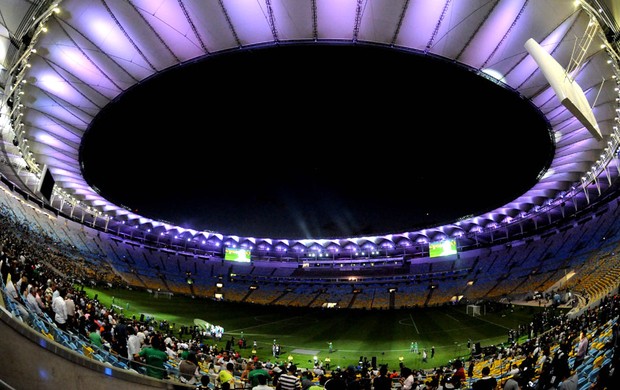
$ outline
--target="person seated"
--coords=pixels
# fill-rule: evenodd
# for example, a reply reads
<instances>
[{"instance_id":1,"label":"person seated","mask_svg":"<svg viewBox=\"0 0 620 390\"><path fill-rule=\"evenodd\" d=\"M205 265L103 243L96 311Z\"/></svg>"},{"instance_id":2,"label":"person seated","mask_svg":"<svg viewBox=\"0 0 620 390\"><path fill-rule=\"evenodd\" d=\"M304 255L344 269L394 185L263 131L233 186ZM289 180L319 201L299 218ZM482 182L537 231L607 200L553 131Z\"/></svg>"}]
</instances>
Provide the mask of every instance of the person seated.
<instances>
[{"instance_id":1,"label":"person seated","mask_svg":"<svg viewBox=\"0 0 620 390\"><path fill-rule=\"evenodd\" d=\"M259 384L256 386L252 387L252 390L273 390L272 387L268 386L267 383L267 378L266 376L261 374L262 375L257 375L256 377Z\"/></svg>"},{"instance_id":2,"label":"person seated","mask_svg":"<svg viewBox=\"0 0 620 390\"><path fill-rule=\"evenodd\" d=\"M199 390L212 390L213 388L213 386L210 380L210 378L208 374L204 375L202 375L200 379L200 384L198 387Z\"/></svg>"},{"instance_id":3,"label":"person seated","mask_svg":"<svg viewBox=\"0 0 620 390\"><path fill-rule=\"evenodd\" d=\"M478 379L477 381L473 383L472 388L474 390L495 390L497 387L497 379L490 375L490 366L486 366L482 368L482 378Z\"/></svg>"},{"instance_id":4,"label":"person seated","mask_svg":"<svg viewBox=\"0 0 620 390\"><path fill-rule=\"evenodd\" d=\"M200 371L195 352L191 351L188 354L186 359L181 360L179 367L179 374L178 378L182 383L191 384L196 384L200 375Z\"/></svg>"},{"instance_id":5,"label":"person seated","mask_svg":"<svg viewBox=\"0 0 620 390\"><path fill-rule=\"evenodd\" d=\"M254 369L249 372L248 376L249 382L250 380L251 387L255 387L259 385L258 376L261 375L266 377L268 381L272 379L272 377L270 374L269 370L265 369L262 364L261 362L257 362L254 366Z\"/></svg>"},{"instance_id":6,"label":"person seated","mask_svg":"<svg viewBox=\"0 0 620 390\"><path fill-rule=\"evenodd\" d=\"M234 389L235 385L234 368L234 363L228 362L225 367L225 369L221 369L218 376L218 380L220 384L222 390L229 390Z\"/></svg>"}]
</instances>

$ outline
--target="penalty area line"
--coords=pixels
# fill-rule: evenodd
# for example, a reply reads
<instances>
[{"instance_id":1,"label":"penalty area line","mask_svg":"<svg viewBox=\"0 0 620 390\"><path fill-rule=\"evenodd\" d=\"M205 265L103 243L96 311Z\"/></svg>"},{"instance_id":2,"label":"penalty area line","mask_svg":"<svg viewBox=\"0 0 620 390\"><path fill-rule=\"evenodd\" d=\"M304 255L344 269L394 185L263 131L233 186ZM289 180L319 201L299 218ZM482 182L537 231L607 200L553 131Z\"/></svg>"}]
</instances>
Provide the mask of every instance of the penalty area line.
<instances>
[{"instance_id":1,"label":"penalty area line","mask_svg":"<svg viewBox=\"0 0 620 390\"><path fill-rule=\"evenodd\" d=\"M409 315L416 330L417 334L421 334L420 333L414 320L411 314L409 314Z\"/></svg>"}]
</instances>

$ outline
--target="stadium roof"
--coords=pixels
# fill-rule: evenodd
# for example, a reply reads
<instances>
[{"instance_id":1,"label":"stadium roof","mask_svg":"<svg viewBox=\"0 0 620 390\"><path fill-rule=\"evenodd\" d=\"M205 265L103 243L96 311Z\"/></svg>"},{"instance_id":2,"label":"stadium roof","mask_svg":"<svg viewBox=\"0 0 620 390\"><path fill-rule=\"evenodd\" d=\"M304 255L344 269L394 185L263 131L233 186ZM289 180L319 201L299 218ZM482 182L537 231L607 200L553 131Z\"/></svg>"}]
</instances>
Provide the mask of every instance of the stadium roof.
<instances>
[{"instance_id":1,"label":"stadium roof","mask_svg":"<svg viewBox=\"0 0 620 390\"><path fill-rule=\"evenodd\" d=\"M2 22L0 33L0 59L4 89L2 110L3 174L23 188L33 193L46 164L57 183L53 206L93 224L121 230L124 226L157 232L185 233L192 238L222 234L216 231L185 228L145 216L102 195L102 191L87 182L80 155L83 139L100 112L120 99L124 93L170 69L208 58L292 44L370 46L444 59L510 91L532 103L546 119L553 157L531 186L505 203L443 224L362 239L374 242L419 242L455 237L474 239L510 226L548 224L587 206L613 183L617 175L618 123L618 30L614 11L597 2L541 1L338 1L119 1L63 0L56 9L52 2L33 2L29 9L20 1L4 1L0 7ZM600 141L562 104L524 45L530 37L541 45L581 87L599 125ZM165 155L165 164L177 163L179 150ZM492 164L495 151L489 151L480 164ZM172 140L181 135L172 129L165 136ZM514 120L509 111L503 113L507 124ZM171 103L180 96L161 96ZM205 122L213 119L205 112Z\"/></svg>"}]
</instances>

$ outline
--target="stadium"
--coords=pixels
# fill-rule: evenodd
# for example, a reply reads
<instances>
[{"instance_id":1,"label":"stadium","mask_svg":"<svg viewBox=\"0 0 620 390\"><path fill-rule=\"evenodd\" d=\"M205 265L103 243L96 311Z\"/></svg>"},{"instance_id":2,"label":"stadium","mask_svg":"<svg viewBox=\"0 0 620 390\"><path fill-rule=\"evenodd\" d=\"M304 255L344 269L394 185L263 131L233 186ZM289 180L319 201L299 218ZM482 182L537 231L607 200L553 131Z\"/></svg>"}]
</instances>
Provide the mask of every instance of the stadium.
<instances>
[{"instance_id":1,"label":"stadium","mask_svg":"<svg viewBox=\"0 0 620 390\"><path fill-rule=\"evenodd\" d=\"M504 351L507 340L528 346L547 341L555 358L565 351L583 389L597 381L599 370L616 368L616 294L620 279L618 203L620 100L620 10L615 2L594 0L396 1L81 0L39 1L8 0L0 3L0 73L2 298L0 347L9 352L0 367L0 383L7 388L196 388L179 380L179 360L170 358L160 380L112 347L99 348L80 331L94 322L104 330L113 323L158 326L154 333L188 335L201 329L200 347L239 342L240 357L289 362L308 369L328 357L338 370L351 366L425 369L429 381L436 368L464 359L477 362L464 386L472 386L485 364L502 385L529 355ZM76 298L76 329L29 304L32 285L52 291L54 286ZM590 350L583 362L576 352L581 330L590 338ZM320 220L314 203L330 204L329 220ZM543 381L543 368L535 362L531 382ZM190 205L190 216L180 216L183 205ZM280 197L293 183L301 188ZM184 119L197 116L201 127ZM198 219L199 210L213 219ZM281 343L282 355L271 350Z\"/></svg>"}]
</instances>

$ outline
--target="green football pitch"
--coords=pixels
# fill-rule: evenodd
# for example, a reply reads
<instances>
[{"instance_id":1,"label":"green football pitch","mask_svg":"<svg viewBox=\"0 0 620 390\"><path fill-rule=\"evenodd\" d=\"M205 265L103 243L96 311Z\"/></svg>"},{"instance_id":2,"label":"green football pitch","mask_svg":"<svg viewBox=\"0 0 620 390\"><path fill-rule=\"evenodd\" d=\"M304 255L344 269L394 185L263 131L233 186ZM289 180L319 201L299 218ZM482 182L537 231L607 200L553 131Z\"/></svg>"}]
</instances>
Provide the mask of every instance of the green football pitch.
<instances>
[{"instance_id":1,"label":"green football pitch","mask_svg":"<svg viewBox=\"0 0 620 390\"><path fill-rule=\"evenodd\" d=\"M242 357L250 357L253 341L257 342L258 359L285 362L291 356L298 367L311 367L315 356L322 361L329 355L332 369L356 364L365 357L370 363L374 356L378 365L387 364L390 370L399 369L400 357L406 367L427 369L449 364L449 360L469 358L468 340L483 347L505 343L510 329L517 329L519 324L529 323L534 315L541 308L528 306L506 305L477 317L468 316L464 305L427 308L391 310L363 310L296 308L265 306L182 296L156 298L147 292L122 289L94 289L84 288L90 298L96 297L105 307L122 307L123 316L140 318L141 314L174 324L174 335L178 337L178 331L181 325L193 326L196 319L223 326L225 333L221 341L209 339L204 342L222 347L233 337L237 340L241 336L245 337L248 348L239 350ZM281 353L278 359L272 356L272 345L274 340L281 345ZM412 341L418 343L419 354L410 351ZM428 353L428 362L423 363L421 352L425 348ZM436 355L431 358L431 349L434 345ZM334 350L328 352L330 341Z\"/></svg>"}]
</instances>

